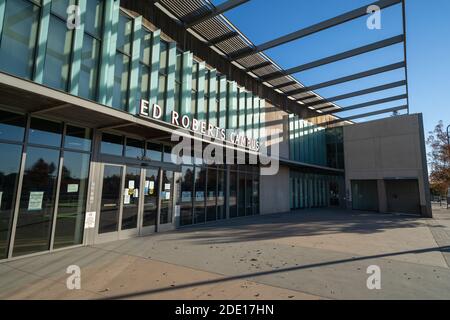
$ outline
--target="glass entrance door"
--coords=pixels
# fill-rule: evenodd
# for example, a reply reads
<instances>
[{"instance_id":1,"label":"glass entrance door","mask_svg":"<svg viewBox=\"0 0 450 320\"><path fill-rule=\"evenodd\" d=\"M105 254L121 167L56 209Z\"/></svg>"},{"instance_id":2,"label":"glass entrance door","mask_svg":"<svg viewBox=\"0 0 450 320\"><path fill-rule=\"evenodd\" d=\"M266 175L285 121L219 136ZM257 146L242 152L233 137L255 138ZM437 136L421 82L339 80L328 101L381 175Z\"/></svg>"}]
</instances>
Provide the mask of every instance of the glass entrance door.
<instances>
[{"instance_id":1,"label":"glass entrance door","mask_svg":"<svg viewBox=\"0 0 450 320\"><path fill-rule=\"evenodd\" d=\"M97 236L95 242L98 243L129 238L134 236L151 234L157 231L162 227L161 231L169 230L173 225L174 174L172 171L166 171L155 168L141 168L124 165L114 165L104 164L102 170L102 192Z\"/></svg>"},{"instance_id":2,"label":"glass entrance door","mask_svg":"<svg viewBox=\"0 0 450 320\"><path fill-rule=\"evenodd\" d=\"M157 217L158 216L159 200L158 196L159 192L159 169L145 169L145 174L143 196L143 218L141 235L144 235L152 233L156 231Z\"/></svg>"}]
</instances>

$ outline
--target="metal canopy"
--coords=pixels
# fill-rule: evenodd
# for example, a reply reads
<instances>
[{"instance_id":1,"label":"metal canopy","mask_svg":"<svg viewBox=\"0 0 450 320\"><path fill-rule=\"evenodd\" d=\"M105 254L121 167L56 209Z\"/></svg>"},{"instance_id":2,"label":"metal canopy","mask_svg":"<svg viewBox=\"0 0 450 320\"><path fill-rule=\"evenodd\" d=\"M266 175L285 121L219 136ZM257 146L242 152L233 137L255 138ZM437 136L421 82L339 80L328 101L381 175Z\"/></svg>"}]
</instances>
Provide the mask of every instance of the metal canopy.
<instances>
[{"instance_id":1,"label":"metal canopy","mask_svg":"<svg viewBox=\"0 0 450 320\"><path fill-rule=\"evenodd\" d=\"M380 0L340 15L256 46L244 35L222 14L227 11L236 8L250 0L229 0L215 7L209 0L159 0L157 5L167 10L190 32L202 38L205 43L221 53L228 62L235 64L267 86L282 93L298 104L298 109L290 107L288 111L301 115L304 108L315 110L318 116L331 116L334 120L326 123L333 124L360 118L362 116L381 114L376 112L339 119L335 114L351 109L360 109L353 106L342 108L334 103L338 101L383 91L404 86L406 90L406 108L409 112L407 60L406 43L406 25L405 0ZM382 9L388 8L400 4L402 5L403 32L397 36L356 48L285 70L267 56L264 51L311 35L337 26L367 15L369 6L374 5ZM381 50L398 43L403 43L404 59L398 62L361 72L344 76L340 78L328 80L314 85L305 86L291 75L377 50ZM318 95L315 90L369 77L404 68L404 79L402 80L352 92L340 94L329 98ZM378 101L383 101L383 98L365 103L373 106ZM380 110L387 112L396 112L405 108L392 111L391 109Z\"/></svg>"}]
</instances>

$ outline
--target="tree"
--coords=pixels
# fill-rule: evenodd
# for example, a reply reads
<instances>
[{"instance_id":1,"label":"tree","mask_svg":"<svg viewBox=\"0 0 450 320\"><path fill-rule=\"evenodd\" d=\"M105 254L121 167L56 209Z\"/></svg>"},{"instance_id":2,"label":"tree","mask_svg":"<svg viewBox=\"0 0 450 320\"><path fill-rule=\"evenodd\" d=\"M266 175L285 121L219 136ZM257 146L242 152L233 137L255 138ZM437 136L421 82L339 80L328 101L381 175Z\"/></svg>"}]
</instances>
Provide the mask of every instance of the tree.
<instances>
[{"instance_id":1,"label":"tree","mask_svg":"<svg viewBox=\"0 0 450 320\"><path fill-rule=\"evenodd\" d=\"M431 167L430 180L431 191L434 195L445 196L450 185L450 147L446 130L442 121L441 120L435 128L433 132L429 132L429 136L427 142L431 150L428 154L429 162Z\"/></svg>"}]
</instances>

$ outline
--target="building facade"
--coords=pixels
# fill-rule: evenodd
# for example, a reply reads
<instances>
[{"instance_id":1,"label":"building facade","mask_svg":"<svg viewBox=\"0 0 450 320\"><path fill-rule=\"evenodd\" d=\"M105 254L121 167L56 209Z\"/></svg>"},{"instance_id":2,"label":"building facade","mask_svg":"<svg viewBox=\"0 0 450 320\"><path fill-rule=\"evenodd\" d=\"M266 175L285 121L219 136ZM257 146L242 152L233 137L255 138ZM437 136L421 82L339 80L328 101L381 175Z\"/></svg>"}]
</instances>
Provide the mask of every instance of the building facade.
<instances>
[{"instance_id":1,"label":"building facade","mask_svg":"<svg viewBox=\"0 0 450 320\"><path fill-rule=\"evenodd\" d=\"M344 159L344 132L342 127L323 125L324 121L335 118L308 111L296 115L288 110L289 103L279 98L275 89L265 87L225 63L185 34L176 36L177 24L167 14L141 2L110 0L0 0L0 261L51 251L151 234L197 224L261 214L284 212L298 209L346 205ZM208 164L196 154L183 154L184 164L174 163L172 133L183 127L189 134L200 133L195 139L204 151L215 142L232 141L225 163ZM249 159L260 154L262 149L269 150L269 158L279 161L280 167L276 175L261 175L262 164L250 163ZM282 134L276 140L267 134L276 130Z\"/></svg>"}]
</instances>

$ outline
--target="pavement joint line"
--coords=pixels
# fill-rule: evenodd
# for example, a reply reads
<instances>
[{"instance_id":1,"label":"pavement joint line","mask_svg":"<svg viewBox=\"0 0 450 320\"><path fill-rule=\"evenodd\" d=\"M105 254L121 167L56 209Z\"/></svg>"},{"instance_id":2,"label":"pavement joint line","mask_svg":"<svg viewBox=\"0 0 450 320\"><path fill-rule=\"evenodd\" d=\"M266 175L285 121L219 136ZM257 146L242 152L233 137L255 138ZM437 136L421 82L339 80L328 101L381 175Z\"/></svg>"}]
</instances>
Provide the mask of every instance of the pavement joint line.
<instances>
[{"instance_id":1,"label":"pavement joint line","mask_svg":"<svg viewBox=\"0 0 450 320\"><path fill-rule=\"evenodd\" d=\"M450 254L442 251L442 247L437 240L432 228L435 228L443 231L447 233L447 232L444 227L440 226L439 220L429 220L428 223L428 229L434 241L439 249L439 251L448 268L450 269L450 259L446 256ZM446 243L447 247L450 243Z\"/></svg>"}]
</instances>

